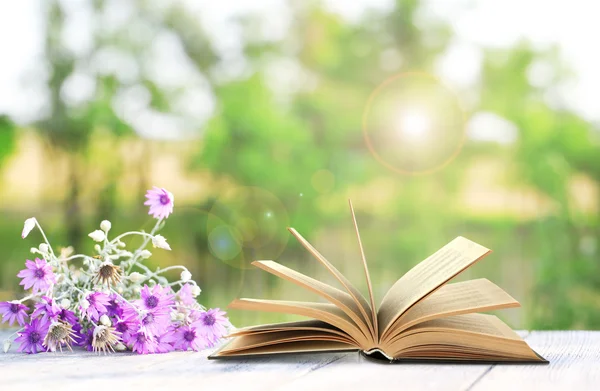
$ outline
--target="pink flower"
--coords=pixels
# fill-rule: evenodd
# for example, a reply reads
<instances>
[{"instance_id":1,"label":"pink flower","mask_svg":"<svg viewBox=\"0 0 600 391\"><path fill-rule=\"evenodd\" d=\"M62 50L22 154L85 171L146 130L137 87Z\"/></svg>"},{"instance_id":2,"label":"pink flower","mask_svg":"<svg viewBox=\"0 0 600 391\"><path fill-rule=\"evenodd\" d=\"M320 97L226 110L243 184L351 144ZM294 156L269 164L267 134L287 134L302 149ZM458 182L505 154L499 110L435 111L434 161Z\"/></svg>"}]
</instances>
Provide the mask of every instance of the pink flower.
<instances>
[{"instance_id":1,"label":"pink flower","mask_svg":"<svg viewBox=\"0 0 600 391\"><path fill-rule=\"evenodd\" d=\"M26 268L20 271L17 276L23 279L20 284L24 286L24 289L32 288L32 292L35 294L48 290L51 285L56 283L56 277L52 271L52 267L44 260L36 258L35 261L27 260L25 264Z\"/></svg>"},{"instance_id":2,"label":"pink flower","mask_svg":"<svg viewBox=\"0 0 600 391\"><path fill-rule=\"evenodd\" d=\"M150 206L149 213L152 216L157 219L163 219L168 218L169 215L173 213L174 203L174 197L172 193L163 188L154 187L152 190L148 190L146 194L147 201L143 204L149 206Z\"/></svg>"},{"instance_id":3,"label":"pink flower","mask_svg":"<svg viewBox=\"0 0 600 391\"><path fill-rule=\"evenodd\" d=\"M173 296L170 287L163 287L157 284L150 288L145 284L140 293L141 298L135 302L140 308L157 313L169 313L170 308L173 304Z\"/></svg>"},{"instance_id":4,"label":"pink flower","mask_svg":"<svg viewBox=\"0 0 600 391\"><path fill-rule=\"evenodd\" d=\"M186 351L190 348L195 351L199 351L209 346L211 343L203 332L199 330L197 323L187 326L181 326L174 330L174 349Z\"/></svg>"},{"instance_id":5,"label":"pink flower","mask_svg":"<svg viewBox=\"0 0 600 391\"><path fill-rule=\"evenodd\" d=\"M13 302L0 302L0 315L2 315L3 323L6 322L11 326L13 325L15 321L21 326L25 325L25 319L26 321L28 307L24 305L19 303L17 300Z\"/></svg>"},{"instance_id":6,"label":"pink flower","mask_svg":"<svg viewBox=\"0 0 600 391\"><path fill-rule=\"evenodd\" d=\"M220 338L224 337L227 333L227 328L230 324L225 312L220 310L218 307L204 312L201 312L197 320L191 325L198 328L206 338L208 342L206 347L211 347L215 345Z\"/></svg>"},{"instance_id":7,"label":"pink flower","mask_svg":"<svg viewBox=\"0 0 600 391\"><path fill-rule=\"evenodd\" d=\"M81 306L81 310L83 314L87 316L94 321L98 321L101 315L106 314L108 311L107 306L110 306L110 300L109 296L101 292L94 292L89 294L88 294L86 298L87 302L87 307Z\"/></svg>"},{"instance_id":8,"label":"pink flower","mask_svg":"<svg viewBox=\"0 0 600 391\"><path fill-rule=\"evenodd\" d=\"M146 336L143 332L139 332L132 334L123 341L131 347L132 351L136 352L140 354L145 354L152 353L156 350L158 343L151 337Z\"/></svg>"},{"instance_id":9,"label":"pink flower","mask_svg":"<svg viewBox=\"0 0 600 391\"><path fill-rule=\"evenodd\" d=\"M49 323L38 319L33 319L30 324L25 325L24 331L18 333L19 336L14 340L20 344L18 352L35 353L47 351L43 344L44 339L48 331Z\"/></svg>"},{"instance_id":10,"label":"pink flower","mask_svg":"<svg viewBox=\"0 0 600 391\"><path fill-rule=\"evenodd\" d=\"M193 295L192 292L192 286L193 285L185 283L180 289L177 294L177 296L179 300L183 305L188 306L192 306L196 304L196 300Z\"/></svg>"}]
</instances>

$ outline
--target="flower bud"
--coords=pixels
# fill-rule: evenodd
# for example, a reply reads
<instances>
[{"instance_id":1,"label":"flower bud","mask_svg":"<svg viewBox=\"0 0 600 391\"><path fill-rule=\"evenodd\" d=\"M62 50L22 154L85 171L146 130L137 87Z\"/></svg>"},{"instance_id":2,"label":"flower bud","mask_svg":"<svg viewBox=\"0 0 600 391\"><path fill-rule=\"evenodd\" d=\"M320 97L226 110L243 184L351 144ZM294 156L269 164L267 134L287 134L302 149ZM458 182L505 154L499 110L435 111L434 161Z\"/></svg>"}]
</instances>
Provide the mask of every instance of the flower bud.
<instances>
[{"instance_id":1,"label":"flower bud","mask_svg":"<svg viewBox=\"0 0 600 391\"><path fill-rule=\"evenodd\" d=\"M71 303L69 299L65 298L66 299L62 299L60 303L61 308L66 309L68 309L70 307Z\"/></svg>"},{"instance_id":2,"label":"flower bud","mask_svg":"<svg viewBox=\"0 0 600 391\"><path fill-rule=\"evenodd\" d=\"M36 219L32 217L32 218L27 219L24 224L24 227L22 231L22 237L23 239L27 237L31 231L32 231L36 224Z\"/></svg>"},{"instance_id":3,"label":"flower bud","mask_svg":"<svg viewBox=\"0 0 600 391\"><path fill-rule=\"evenodd\" d=\"M155 248L159 248L167 250L171 250L171 248L164 237L161 235L157 235L152 238L153 247L154 246Z\"/></svg>"},{"instance_id":4,"label":"flower bud","mask_svg":"<svg viewBox=\"0 0 600 391\"><path fill-rule=\"evenodd\" d=\"M33 247L31 249L30 247L30 252L33 254L37 253L39 250L37 248Z\"/></svg>"},{"instance_id":5,"label":"flower bud","mask_svg":"<svg viewBox=\"0 0 600 391\"><path fill-rule=\"evenodd\" d=\"M187 270L185 270L181 272L180 277L183 282L185 282L189 281L192 277L191 273Z\"/></svg>"},{"instance_id":6,"label":"flower bud","mask_svg":"<svg viewBox=\"0 0 600 391\"><path fill-rule=\"evenodd\" d=\"M139 294L141 291L141 287L139 286L135 286L133 289L136 294Z\"/></svg>"},{"instance_id":7,"label":"flower bud","mask_svg":"<svg viewBox=\"0 0 600 391\"><path fill-rule=\"evenodd\" d=\"M129 275L130 282L131 281L135 283L138 283L144 280L145 278L145 276L138 272L134 272Z\"/></svg>"},{"instance_id":8,"label":"flower bud","mask_svg":"<svg viewBox=\"0 0 600 391\"><path fill-rule=\"evenodd\" d=\"M98 253L100 253L102 250L100 245L99 244L95 244L97 245L94 245L94 250Z\"/></svg>"},{"instance_id":9,"label":"flower bud","mask_svg":"<svg viewBox=\"0 0 600 391\"><path fill-rule=\"evenodd\" d=\"M80 304L81 308L85 310L85 309L89 308L90 304L88 300L86 299L82 299L80 302Z\"/></svg>"},{"instance_id":10,"label":"flower bud","mask_svg":"<svg viewBox=\"0 0 600 391\"><path fill-rule=\"evenodd\" d=\"M194 285L191 290L192 295L193 297L197 297L201 292L200 286Z\"/></svg>"},{"instance_id":11,"label":"flower bud","mask_svg":"<svg viewBox=\"0 0 600 391\"><path fill-rule=\"evenodd\" d=\"M8 339L4 341L3 348L3 352L6 353L8 352L12 344L11 340Z\"/></svg>"},{"instance_id":12,"label":"flower bud","mask_svg":"<svg viewBox=\"0 0 600 391\"><path fill-rule=\"evenodd\" d=\"M40 252L44 254L48 254L49 250L49 248L48 244L44 243L41 243L39 246L39 248Z\"/></svg>"},{"instance_id":13,"label":"flower bud","mask_svg":"<svg viewBox=\"0 0 600 391\"><path fill-rule=\"evenodd\" d=\"M152 255L152 253L151 252L147 250L143 250L142 252L141 250L140 257L143 259L147 259L151 257Z\"/></svg>"},{"instance_id":14,"label":"flower bud","mask_svg":"<svg viewBox=\"0 0 600 391\"><path fill-rule=\"evenodd\" d=\"M106 220L103 220L100 225L101 230L107 233L111 229L112 225L110 221Z\"/></svg>"},{"instance_id":15,"label":"flower bud","mask_svg":"<svg viewBox=\"0 0 600 391\"><path fill-rule=\"evenodd\" d=\"M104 232L100 230L96 230L94 231L88 235L93 240L97 242L102 242L105 238L106 237Z\"/></svg>"},{"instance_id":16,"label":"flower bud","mask_svg":"<svg viewBox=\"0 0 600 391\"><path fill-rule=\"evenodd\" d=\"M106 314L103 314L100 318L99 320L101 324L105 326L110 327L112 324L109 318Z\"/></svg>"},{"instance_id":17,"label":"flower bud","mask_svg":"<svg viewBox=\"0 0 600 391\"><path fill-rule=\"evenodd\" d=\"M114 349L117 351L123 351L127 350L126 346L123 343L119 342L115 345L114 344Z\"/></svg>"},{"instance_id":18,"label":"flower bud","mask_svg":"<svg viewBox=\"0 0 600 391\"><path fill-rule=\"evenodd\" d=\"M124 242L120 241L118 241L117 244L117 246L121 248L125 248L126 246L126 244Z\"/></svg>"}]
</instances>

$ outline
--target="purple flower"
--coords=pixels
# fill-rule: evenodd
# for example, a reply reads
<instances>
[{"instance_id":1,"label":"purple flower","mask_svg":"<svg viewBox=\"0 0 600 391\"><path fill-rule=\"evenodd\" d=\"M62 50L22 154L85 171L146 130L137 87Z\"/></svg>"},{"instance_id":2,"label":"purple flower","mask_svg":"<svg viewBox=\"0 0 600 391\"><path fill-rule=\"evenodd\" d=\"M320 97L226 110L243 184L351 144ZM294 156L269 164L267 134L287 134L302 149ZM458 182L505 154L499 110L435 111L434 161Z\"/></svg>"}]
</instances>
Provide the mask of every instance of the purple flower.
<instances>
[{"instance_id":1,"label":"purple flower","mask_svg":"<svg viewBox=\"0 0 600 391\"><path fill-rule=\"evenodd\" d=\"M113 324L117 332L119 332L123 340L127 340L131 335L135 333L139 330L141 325L138 314L130 305L123 307L123 314L116 318L116 323Z\"/></svg>"},{"instance_id":2,"label":"purple flower","mask_svg":"<svg viewBox=\"0 0 600 391\"><path fill-rule=\"evenodd\" d=\"M14 341L20 343L18 350L19 352L34 353L47 351L43 345L44 339L48 331L49 323L38 319L33 319L30 324L25 324L25 330L18 333L19 335Z\"/></svg>"},{"instance_id":3,"label":"purple flower","mask_svg":"<svg viewBox=\"0 0 600 391\"><path fill-rule=\"evenodd\" d=\"M157 344L155 340L151 337L146 336L143 332L138 332L131 335L124 342L131 347L132 351L137 352L140 354L146 354L154 352Z\"/></svg>"},{"instance_id":4,"label":"purple flower","mask_svg":"<svg viewBox=\"0 0 600 391\"><path fill-rule=\"evenodd\" d=\"M225 336L227 332L227 328L230 324L225 312L220 310L219 308L216 308L200 313L197 321L192 324L194 326L200 329L208 341L208 347L212 347L217 343L219 339Z\"/></svg>"},{"instance_id":5,"label":"purple flower","mask_svg":"<svg viewBox=\"0 0 600 391\"><path fill-rule=\"evenodd\" d=\"M42 321L47 322L57 317L61 311L57 304L53 302L52 298L46 296L42 296L40 302L36 303L34 312L32 314L32 318L41 318Z\"/></svg>"},{"instance_id":6,"label":"purple flower","mask_svg":"<svg viewBox=\"0 0 600 391\"><path fill-rule=\"evenodd\" d=\"M136 301L136 303L140 308L157 313L164 313L168 314L173 303L173 296L169 287L165 288L159 285L155 285L154 287L150 288L145 284L140 293L141 299Z\"/></svg>"},{"instance_id":7,"label":"purple flower","mask_svg":"<svg viewBox=\"0 0 600 391\"><path fill-rule=\"evenodd\" d=\"M210 342L205 335L195 324L187 326L181 326L177 328L174 332L174 349L186 351L190 348L195 351L199 351L209 346Z\"/></svg>"},{"instance_id":8,"label":"purple flower","mask_svg":"<svg viewBox=\"0 0 600 391\"><path fill-rule=\"evenodd\" d=\"M196 304L196 300L193 295L192 292L192 285L185 283L180 289L177 294L178 299L180 300L183 305L187 306L191 306L195 304Z\"/></svg>"},{"instance_id":9,"label":"purple flower","mask_svg":"<svg viewBox=\"0 0 600 391\"><path fill-rule=\"evenodd\" d=\"M20 271L17 276L24 279L19 283L26 289L32 288L32 292L35 294L48 290L51 285L56 283L56 277L52 271L51 266L44 260L36 258L35 261L27 260L25 264L26 268Z\"/></svg>"},{"instance_id":10,"label":"purple flower","mask_svg":"<svg viewBox=\"0 0 600 391\"><path fill-rule=\"evenodd\" d=\"M154 336L162 334L165 331L169 324L170 318L168 314L164 313L148 311L148 312L141 316L141 324L139 330L148 336Z\"/></svg>"},{"instance_id":11,"label":"purple flower","mask_svg":"<svg viewBox=\"0 0 600 391\"><path fill-rule=\"evenodd\" d=\"M78 324L78 319L76 315L72 311L65 309L61 309L57 314L59 319L70 324L72 325L70 326L76 326L74 325Z\"/></svg>"},{"instance_id":12,"label":"purple flower","mask_svg":"<svg viewBox=\"0 0 600 391\"><path fill-rule=\"evenodd\" d=\"M123 316L123 310L121 307L121 300L118 296L113 293L113 294L110 295L110 299L109 304L106 308L107 308L107 315L110 317L119 318Z\"/></svg>"},{"instance_id":13,"label":"purple flower","mask_svg":"<svg viewBox=\"0 0 600 391\"><path fill-rule=\"evenodd\" d=\"M95 292L88 294L86 298L88 306L85 308L81 306L82 313L90 318L95 321L99 319L101 315L107 313L107 307L105 307L109 305L109 296L101 292Z\"/></svg>"},{"instance_id":14,"label":"purple flower","mask_svg":"<svg viewBox=\"0 0 600 391\"><path fill-rule=\"evenodd\" d=\"M172 193L163 188L159 188L155 186L152 190L148 190L146 194L147 201L143 204L149 206L150 206L149 213L152 216L157 219L164 219L173 213L174 203L174 197Z\"/></svg>"},{"instance_id":15,"label":"purple flower","mask_svg":"<svg viewBox=\"0 0 600 391\"><path fill-rule=\"evenodd\" d=\"M174 350L173 343L175 340L173 332L166 332L158 336L154 336L156 343L153 348L153 353L166 353L170 352Z\"/></svg>"},{"instance_id":16,"label":"purple flower","mask_svg":"<svg viewBox=\"0 0 600 391\"><path fill-rule=\"evenodd\" d=\"M86 332L81 329L79 331L76 336L76 343L80 346L91 352L92 351L94 350L92 345L93 339L93 328L91 328Z\"/></svg>"},{"instance_id":17,"label":"purple flower","mask_svg":"<svg viewBox=\"0 0 600 391\"><path fill-rule=\"evenodd\" d=\"M22 327L26 322L27 313L28 307L16 301L13 302L0 302L0 315L2 315L3 323L7 321L11 327L15 321Z\"/></svg>"}]
</instances>

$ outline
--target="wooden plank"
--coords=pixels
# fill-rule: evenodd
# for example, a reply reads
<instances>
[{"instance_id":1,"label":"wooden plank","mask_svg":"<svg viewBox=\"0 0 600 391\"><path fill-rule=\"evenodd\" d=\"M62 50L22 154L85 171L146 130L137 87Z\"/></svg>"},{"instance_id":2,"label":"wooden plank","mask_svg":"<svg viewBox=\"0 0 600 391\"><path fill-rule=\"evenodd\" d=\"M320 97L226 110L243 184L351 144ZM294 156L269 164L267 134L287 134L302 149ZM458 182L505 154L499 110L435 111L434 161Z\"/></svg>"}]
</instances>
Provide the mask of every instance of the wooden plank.
<instances>
[{"instance_id":1,"label":"wooden plank","mask_svg":"<svg viewBox=\"0 0 600 391\"><path fill-rule=\"evenodd\" d=\"M319 390L336 391L344 388L388 390L432 389L457 390L509 390L532 389L557 390L598 390L600 382L600 332L582 331L562 331L558 332L533 332L525 338L531 346L550 361L550 365L507 365L377 364L363 358L356 353L275 356L265 358L228 361L210 361L205 358L209 353L176 352L168 354L143 356L127 353L102 356L80 350L65 353L29 355L17 353L14 345L8 354L0 353L0 390L69 390L146 389L186 386L221 389L266 390ZM8 332L0 332L0 342L8 336Z\"/></svg>"},{"instance_id":2,"label":"wooden plank","mask_svg":"<svg viewBox=\"0 0 600 391\"><path fill-rule=\"evenodd\" d=\"M283 384L276 390L328 390L353 389L400 390L409 390L413 389L424 390L465 390L475 383L491 369L492 365L480 364L394 364L376 363L357 354L352 354L321 368L317 371L312 371L287 384ZM524 338L529 333L526 331L517 331Z\"/></svg>"},{"instance_id":3,"label":"wooden plank","mask_svg":"<svg viewBox=\"0 0 600 391\"><path fill-rule=\"evenodd\" d=\"M496 365L483 377L475 383L471 389L475 391L486 390L564 390L600 390L600 331L534 331L525 339L530 346L549 361L549 365L506 366Z\"/></svg>"},{"instance_id":4,"label":"wooden plank","mask_svg":"<svg viewBox=\"0 0 600 391\"><path fill-rule=\"evenodd\" d=\"M336 354L301 355L240 360L232 361L207 360L207 355L211 352L175 352L167 354L147 355L140 355L129 353L118 353L110 355L98 355L77 349L73 352L29 355L16 352L14 344L8 354L0 353L0 390L76 390L81 391L123 389L154 389L158 388L175 389L180 386L200 387L204 389L224 389L262 390L273 388L344 357L348 353ZM9 333L0 333L0 341L4 340Z\"/></svg>"}]
</instances>

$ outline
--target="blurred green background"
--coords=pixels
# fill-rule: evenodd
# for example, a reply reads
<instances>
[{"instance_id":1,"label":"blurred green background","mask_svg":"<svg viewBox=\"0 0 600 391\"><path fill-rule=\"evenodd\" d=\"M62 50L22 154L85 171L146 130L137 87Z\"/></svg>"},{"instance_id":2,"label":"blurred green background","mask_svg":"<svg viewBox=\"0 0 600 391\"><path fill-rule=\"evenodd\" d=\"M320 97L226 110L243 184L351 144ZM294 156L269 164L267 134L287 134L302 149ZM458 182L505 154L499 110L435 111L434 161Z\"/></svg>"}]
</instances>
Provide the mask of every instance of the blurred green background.
<instances>
[{"instance_id":1,"label":"blurred green background","mask_svg":"<svg viewBox=\"0 0 600 391\"><path fill-rule=\"evenodd\" d=\"M578 68L568 61L569 42L588 40L590 35L573 33L570 41L539 40L538 28L551 19L518 17L526 9L511 1L479 10L483 3L404 0L367 2L261 0L254 2L237 1L63 0L3 2L0 13L4 26L0 91L0 210L0 301L22 295L16 275L41 239L38 233L19 239L24 219L37 216L55 247L71 245L79 252L92 252L93 242L86 236L104 219L112 220L114 233L154 225L143 204L145 191L153 185L167 188L176 196L176 207L163 232L174 251L155 250L150 265L186 264L204 291L199 299L205 306L224 307L235 297L317 300L314 296L249 266L253 259L271 259L329 282L330 278L285 229L292 225L363 290L366 286L346 199L353 199L378 302L402 273L460 234L495 251L459 278L488 277L521 301L523 308L500 313L512 327L528 329L587 329L600 327L600 256L598 251L600 191L600 136L598 122L579 107L591 104L567 92L581 83ZM282 315L233 312L229 315L236 326L290 319ZM512 37L499 44L484 42L487 36ZM485 24L490 15L505 21ZM563 8L551 7L557 16Z\"/></svg>"}]
</instances>

